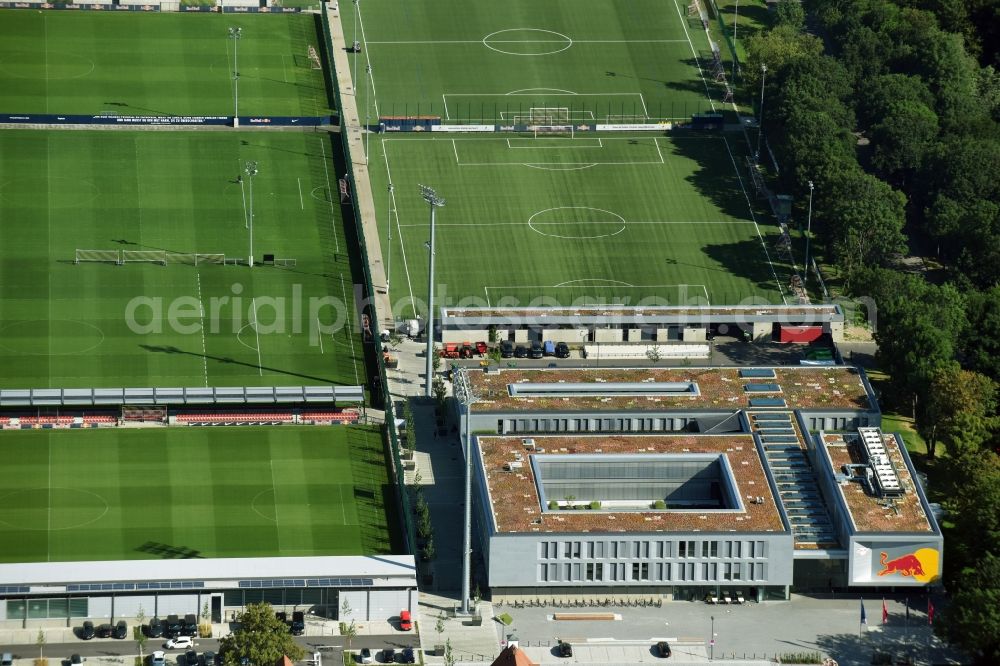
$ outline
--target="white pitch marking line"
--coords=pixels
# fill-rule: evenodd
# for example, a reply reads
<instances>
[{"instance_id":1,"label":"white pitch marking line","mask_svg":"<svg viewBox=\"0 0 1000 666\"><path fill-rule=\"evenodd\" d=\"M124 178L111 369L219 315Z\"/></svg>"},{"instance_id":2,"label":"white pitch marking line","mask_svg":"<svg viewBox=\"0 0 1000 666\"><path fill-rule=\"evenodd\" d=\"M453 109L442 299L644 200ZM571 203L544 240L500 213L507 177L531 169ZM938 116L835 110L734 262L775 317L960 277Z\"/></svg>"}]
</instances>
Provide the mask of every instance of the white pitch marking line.
<instances>
[{"instance_id":1,"label":"white pitch marking line","mask_svg":"<svg viewBox=\"0 0 1000 666\"><path fill-rule=\"evenodd\" d=\"M743 183L738 167L727 140L723 137L730 158L748 205L751 218L756 229L774 278L779 291L785 304L787 303L780 281L777 276L773 263L770 258L766 243L761 232L752 208L752 204Z\"/></svg>"},{"instance_id":2,"label":"white pitch marking line","mask_svg":"<svg viewBox=\"0 0 1000 666\"><path fill-rule=\"evenodd\" d=\"M300 200L300 208L304 210L304 204L301 186L301 179L297 176L298 191ZM331 198L333 193L330 193Z\"/></svg>"},{"instance_id":3,"label":"white pitch marking line","mask_svg":"<svg viewBox=\"0 0 1000 666\"><path fill-rule=\"evenodd\" d=\"M53 442L51 436L48 441L48 468L47 509L48 507L47 516L47 561L51 561L51 530L52 502L51 488L52 490L52 454Z\"/></svg>"},{"instance_id":4,"label":"white pitch marking line","mask_svg":"<svg viewBox=\"0 0 1000 666\"><path fill-rule=\"evenodd\" d=\"M322 339L323 337L321 333L316 337L318 337L321 354L324 354L324 349ZM317 327L318 332L321 328L320 320L318 316L316 319Z\"/></svg>"},{"instance_id":5,"label":"white pitch marking line","mask_svg":"<svg viewBox=\"0 0 1000 666\"><path fill-rule=\"evenodd\" d=\"M455 158L456 162L456 165L461 166L461 164L457 149L457 145L455 139L451 139L452 144Z\"/></svg>"},{"instance_id":6,"label":"white pitch marking line","mask_svg":"<svg viewBox=\"0 0 1000 666\"><path fill-rule=\"evenodd\" d=\"M252 299L252 311L253 319L252 323L256 338L256 343L258 359L258 363L259 375L262 376L262 366L261 353L259 339L259 333L257 323L257 310L255 302L255 295Z\"/></svg>"},{"instance_id":7,"label":"white pitch marking line","mask_svg":"<svg viewBox=\"0 0 1000 666\"><path fill-rule=\"evenodd\" d=\"M445 114L445 118L446 120L450 119L450 117L447 105L447 94L442 94L444 109Z\"/></svg>"},{"instance_id":8,"label":"white pitch marking line","mask_svg":"<svg viewBox=\"0 0 1000 666\"><path fill-rule=\"evenodd\" d=\"M273 457L269 462L272 484L272 491L274 498L275 521L277 529L280 529L280 523L278 517L278 508L277 487L275 481Z\"/></svg>"},{"instance_id":9,"label":"white pitch marking line","mask_svg":"<svg viewBox=\"0 0 1000 666\"><path fill-rule=\"evenodd\" d=\"M714 102L711 97L711 93L703 72L698 55L692 41L684 18L681 12L679 5L673 0L674 5L681 23L701 78L705 87L706 95L710 103L712 110L716 110Z\"/></svg>"},{"instance_id":10,"label":"white pitch marking line","mask_svg":"<svg viewBox=\"0 0 1000 666\"><path fill-rule=\"evenodd\" d=\"M660 158L661 162L665 164L665 159L664 161L663 155L658 144L658 137L654 137L654 144L657 150L657 152Z\"/></svg>"},{"instance_id":11,"label":"white pitch marking line","mask_svg":"<svg viewBox=\"0 0 1000 666\"><path fill-rule=\"evenodd\" d=\"M368 42L365 37L365 33L362 15L360 9L360 4L356 4L357 15L361 33L362 41L366 46L364 50L366 63L371 86L371 92L376 118L380 117L378 103L378 99L375 88L374 80L371 71L370 51L367 47Z\"/></svg>"},{"instance_id":12,"label":"white pitch marking line","mask_svg":"<svg viewBox=\"0 0 1000 666\"><path fill-rule=\"evenodd\" d=\"M198 296L201 324L200 329L201 333L203 368L205 386L208 387L207 354L205 331L205 312L200 279L200 272L196 272L196 280Z\"/></svg>"},{"instance_id":13,"label":"white pitch marking line","mask_svg":"<svg viewBox=\"0 0 1000 666\"><path fill-rule=\"evenodd\" d=\"M283 76L284 82L288 83L289 82L287 77L286 62L286 55L282 53L281 58L283 69Z\"/></svg>"},{"instance_id":14,"label":"white pitch marking line","mask_svg":"<svg viewBox=\"0 0 1000 666\"><path fill-rule=\"evenodd\" d=\"M328 201L330 212L330 218L331 228L335 241L335 252L340 253L339 242L339 238L337 232L335 221L335 214L333 206L333 192L328 173L327 158L325 152L325 146L324 141L321 137L319 140L321 146L322 158L328 193Z\"/></svg>"},{"instance_id":15,"label":"white pitch marking line","mask_svg":"<svg viewBox=\"0 0 1000 666\"><path fill-rule=\"evenodd\" d=\"M447 44L483 44L483 39L476 40L413 40L391 41L369 41L365 44L396 45ZM624 40L574 40L572 44L612 44L667 43L684 43L688 40L674 39ZM562 39L556 40L500 40L490 39L488 43L501 44L534 43L541 44L552 43L565 44L566 40Z\"/></svg>"},{"instance_id":16,"label":"white pitch marking line","mask_svg":"<svg viewBox=\"0 0 1000 666\"><path fill-rule=\"evenodd\" d=\"M741 221L737 220L727 221L723 220L707 221L666 220L662 221L638 221L626 220L627 225L752 225L753 221ZM528 222L515 222L496 221L492 222L476 222L472 223L466 222L437 222L436 227L469 227L492 226L528 226ZM568 225L594 225L611 223L611 221L580 221L548 222L534 223L543 226ZM420 224L411 224L397 225L402 228L415 227L426 227L426 223Z\"/></svg>"},{"instance_id":17,"label":"white pitch marking line","mask_svg":"<svg viewBox=\"0 0 1000 666\"><path fill-rule=\"evenodd\" d=\"M490 301L488 291L488 287L484 287L484 289L486 297L487 305L488 307L492 307Z\"/></svg>"},{"instance_id":18,"label":"white pitch marking line","mask_svg":"<svg viewBox=\"0 0 1000 666\"><path fill-rule=\"evenodd\" d=\"M415 303L408 267L403 239L402 225L399 222L398 208L396 204L394 190L389 193L392 200L393 214L395 218L398 234L405 274L406 274L411 303ZM387 178L391 184L392 180L387 153L385 147L386 139L382 139L382 146L383 154L386 165ZM390 225L392 220L389 220Z\"/></svg>"}]
</instances>

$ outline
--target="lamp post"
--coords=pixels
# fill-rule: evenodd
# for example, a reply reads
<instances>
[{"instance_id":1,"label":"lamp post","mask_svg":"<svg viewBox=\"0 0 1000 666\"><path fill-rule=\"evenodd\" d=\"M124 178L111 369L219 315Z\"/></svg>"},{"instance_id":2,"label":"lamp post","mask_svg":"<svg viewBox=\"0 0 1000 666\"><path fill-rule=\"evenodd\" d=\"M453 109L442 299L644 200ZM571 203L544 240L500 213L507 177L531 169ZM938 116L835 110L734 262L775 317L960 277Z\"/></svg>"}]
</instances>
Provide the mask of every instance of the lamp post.
<instances>
[{"instance_id":1,"label":"lamp post","mask_svg":"<svg viewBox=\"0 0 1000 666\"><path fill-rule=\"evenodd\" d=\"M386 285L387 293L390 287L391 271L392 241L392 216L394 185L390 182L388 186L388 209L387 218L388 228L386 272Z\"/></svg>"},{"instance_id":2,"label":"lamp post","mask_svg":"<svg viewBox=\"0 0 1000 666\"><path fill-rule=\"evenodd\" d=\"M253 193L253 181L258 172L258 166L256 161L248 161L245 166L245 172L248 177L249 183L249 197L250 201L249 210L249 251L248 264L251 269L254 264L253 241L254 204Z\"/></svg>"},{"instance_id":3,"label":"lamp post","mask_svg":"<svg viewBox=\"0 0 1000 666\"><path fill-rule=\"evenodd\" d=\"M761 138L763 131L764 92L765 88L765 83L767 68L766 64L761 63L761 68L762 72L761 95L758 122L758 131L757 144L755 156L755 162L759 164L759 159L761 144Z\"/></svg>"},{"instance_id":4,"label":"lamp post","mask_svg":"<svg viewBox=\"0 0 1000 666\"><path fill-rule=\"evenodd\" d=\"M710 648L710 661L714 659L715 632L714 631L714 614L711 618L711 625Z\"/></svg>"},{"instance_id":5,"label":"lamp post","mask_svg":"<svg viewBox=\"0 0 1000 666\"><path fill-rule=\"evenodd\" d=\"M471 558L471 503L472 499L471 484L472 474L471 423L471 407L477 400L465 371L461 371L456 374L454 385L455 396L464 407L465 424L464 422L465 456L466 467L465 474L464 511L462 600L461 613L466 616L471 614L469 606L470 596Z\"/></svg>"},{"instance_id":6,"label":"lamp post","mask_svg":"<svg viewBox=\"0 0 1000 666\"><path fill-rule=\"evenodd\" d=\"M229 27L228 32L228 37L234 41L234 67L233 71L234 91L234 120L233 127L239 127L238 106L238 82L239 78L238 65L238 45L242 32L242 27Z\"/></svg>"},{"instance_id":7,"label":"lamp post","mask_svg":"<svg viewBox=\"0 0 1000 666\"><path fill-rule=\"evenodd\" d=\"M434 189L420 184L421 195L430 206L430 239L427 245L429 252L428 313L425 334L427 339L426 346L426 382L425 397L432 397L433 360L434 348L434 315L433 308L434 286L435 236L435 208L444 206L445 200L437 195Z\"/></svg>"},{"instance_id":8,"label":"lamp post","mask_svg":"<svg viewBox=\"0 0 1000 666\"><path fill-rule=\"evenodd\" d=\"M366 114L364 123L365 131L365 163L368 164L370 133L370 129L369 125L370 119L371 79L372 68L370 64L366 64Z\"/></svg>"},{"instance_id":9,"label":"lamp post","mask_svg":"<svg viewBox=\"0 0 1000 666\"><path fill-rule=\"evenodd\" d=\"M354 25L353 42L359 42L358 35L358 28L359 0L353 0L354 8ZM354 49L354 75L352 79L352 83L355 99L357 92L357 71L358 53L357 49Z\"/></svg>"},{"instance_id":10,"label":"lamp post","mask_svg":"<svg viewBox=\"0 0 1000 666\"><path fill-rule=\"evenodd\" d=\"M810 191L807 221L807 228L805 254L805 263L803 279L803 287L804 289L808 281L809 269L809 254L811 234L811 220L814 184L811 180L807 183Z\"/></svg>"}]
</instances>

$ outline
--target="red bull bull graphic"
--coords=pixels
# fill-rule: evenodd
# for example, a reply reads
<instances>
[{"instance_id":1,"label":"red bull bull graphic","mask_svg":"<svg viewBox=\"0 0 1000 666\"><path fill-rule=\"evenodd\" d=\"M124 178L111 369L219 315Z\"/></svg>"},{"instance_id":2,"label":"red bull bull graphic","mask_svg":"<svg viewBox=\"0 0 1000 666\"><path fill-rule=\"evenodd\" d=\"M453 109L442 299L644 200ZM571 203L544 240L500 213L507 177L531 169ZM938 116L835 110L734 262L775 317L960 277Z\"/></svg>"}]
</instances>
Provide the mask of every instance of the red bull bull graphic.
<instances>
[{"instance_id":1,"label":"red bull bull graphic","mask_svg":"<svg viewBox=\"0 0 1000 666\"><path fill-rule=\"evenodd\" d=\"M939 565L940 555L938 549L928 548L922 548L910 553L904 554L890 559L887 552L881 550L879 562L882 568L877 573L877 577L896 577L911 578L915 581L922 583L930 582L939 576Z\"/></svg>"}]
</instances>

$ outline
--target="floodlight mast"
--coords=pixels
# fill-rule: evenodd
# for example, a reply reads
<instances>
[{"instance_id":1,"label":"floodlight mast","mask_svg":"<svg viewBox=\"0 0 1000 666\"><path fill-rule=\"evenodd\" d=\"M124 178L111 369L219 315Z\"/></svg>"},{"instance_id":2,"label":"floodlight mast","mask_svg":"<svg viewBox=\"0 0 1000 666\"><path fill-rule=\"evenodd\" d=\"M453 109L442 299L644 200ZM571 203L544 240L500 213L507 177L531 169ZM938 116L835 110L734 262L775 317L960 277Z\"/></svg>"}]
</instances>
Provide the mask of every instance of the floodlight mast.
<instances>
[{"instance_id":1,"label":"floodlight mast","mask_svg":"<svg viewBox=\"0 0 1000 666\"><path fill-rule=\"evenodd\" d=\"M430 206L430 239L427 245L429 252L429 275L427 320L425 328L426 342L426 366L425 370L426 378L425 396L429 398L433 396L432 388L434 344L434 312L433 308L434 292L435 240L435 209L445 205L445 200L437 195L434 189L420 184L421 196Z\"/></svg>"},{"instance_id":2,"label":"floodlight mast","mask_svg":"<svg viewBox=\"0 0 1000 666\"><path fill-rule=\"evenodd\" d=\"M463 544L462 595L461 614L470 615L469 603L470 599L471 566L471 521L472 513L471 509L472 497L471 487L472 483L471 417L471 406L479 400L474 393L467 374L464 370L457 373L454 382L454 390L455 398L464 406L465 470Z\"/></svg>"},{"instance_id":3,"label":"floodlight mast","mask_svg":"<svg viewBox=\"0 0 1000 666\"><path fill-rule=\"evenodd\" d=\"M238 45L242 32L242 27L229 27L228 32L228 37L234 41L234 68L233 72L234 90L234 118L233 127L239 127L238 106L238 82L239 78L238 65Z\"/></svg>"},{"instance_id":4,"label":"floodlight mast","mask_svg":"<svg viewBox=\"0 0 1000 666\"><path fill-rule=\"evenodd\" d=\"M253 240L254 205L253 192L253 181L258 172L258 166L256 161L248 161L245 166L245 172L248 177L249 183L249 197L250 201L249 210L249 251L248 264L251 269L254 265Z\"/></svg>"},{"instance_id":5,"label":"floodlight mast","mask_svg":"<svg viewBox=\"0 0 1000 666\"><path fill-rule=\"evenodd\" d=\"M391 280L392 233L392 216L394 187L391 181L388 186L388 211L387 215L388 233L386 257L386 286L387 292L390 288Z\"/></svg>"},{"instance_id":6,"label":"floodlight mast","mask_svg":"<svg viewBox=\"0 0 1000 666\"><path fill-rule=\"evenodd\" d=\"M811 180L807 183L810 191L807 221L807 229L805 253L805 263L803 279L803 288L805 288L808 281L809 269L809 256L811 233L811 222L813 198L814 184Z\"/></svg>"},{"instance_id":7,"label":"floodlight mast","mask_svg":"<svg viewBox=\"0 0 1000 666\"><path fill-rule=\"evenodd\" d=\"M762 75L760 104L758 120L758 129L757 144L755 156L755 163L759 163L760 159L761 139L763 132L763 122L764 100L765 83L767 68L766 64L761 63L761 67Z\"/></svg>"}]
</instances>

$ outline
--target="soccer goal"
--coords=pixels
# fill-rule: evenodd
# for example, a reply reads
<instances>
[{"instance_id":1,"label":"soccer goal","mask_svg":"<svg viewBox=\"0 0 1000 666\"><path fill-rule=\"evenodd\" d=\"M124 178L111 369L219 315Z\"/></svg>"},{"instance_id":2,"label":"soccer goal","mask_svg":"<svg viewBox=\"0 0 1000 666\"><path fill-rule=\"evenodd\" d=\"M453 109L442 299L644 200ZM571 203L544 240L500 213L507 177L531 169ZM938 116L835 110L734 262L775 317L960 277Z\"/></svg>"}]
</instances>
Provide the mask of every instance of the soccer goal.
<instances>
[{"instance_id":1,"label":"soccer goal","mask_svg":"<svg viewBox=\"0 0 1000 666\"><path fill-rule=\"evenodd\" d=\"M535 138L546 138L557 137L574 138L574 125L537 125L533 127Z\"/></svg>"},{"instance_id":2,"label":"soccer goal","mask_svg":"<svg viewBox=\"0 0 1000 666\"><path fill-rule=\"evenodd\" d=\"M167 261L167 252L162 250L151 251L131 250L122 250L122 263L152 263L166 265Z\"/></svg>"},{"instance_id":3,"label":"soccer goal","mask_svg":"<svg viewBox=\"0 0 1000 666\"><path fill-rule=\"evenodd\" d=\"M120 250L98 250L76 249L74 263L77 264L84 262L112 263L118 265L122 263Z\"/></svg>"},{"instance_id":4,"label":"soccer goal","mask_svg":"<svg viewBox=\"0 0 1000 666\"><path fill-rule=\"evenodd\" d=\"M522 113L514 116L514 124L531 126L538 125L552 125L569 124L571 121L571 114L568 107L531 107L527 113Z\"/></svg>"},{"instance_id":5,"label":"soccer goal","mask_svg":"<svg viewBox=\"0 0 1000 666\"><path fill-rule=\"evenodd\" d=\"M316 49L314 46L310 45L308 48L308 58L311 63L311 68L317 70L322 69L322 66L320 58Z\"/></svg>"}]
</instances>

